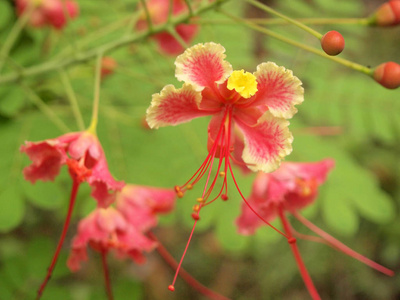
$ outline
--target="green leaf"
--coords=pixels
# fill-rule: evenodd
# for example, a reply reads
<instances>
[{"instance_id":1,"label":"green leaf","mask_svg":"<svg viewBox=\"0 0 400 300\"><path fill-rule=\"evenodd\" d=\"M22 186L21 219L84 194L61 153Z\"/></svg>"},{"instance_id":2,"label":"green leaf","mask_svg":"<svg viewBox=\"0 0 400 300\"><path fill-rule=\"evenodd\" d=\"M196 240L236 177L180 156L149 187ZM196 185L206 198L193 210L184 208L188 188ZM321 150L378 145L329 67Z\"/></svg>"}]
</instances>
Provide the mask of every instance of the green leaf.
<instances>
[{"instance_id":1,"label":"green leaf","mask_svg":"<svg viewBox=\"0 0 400 300\"><path fill-rule=\"evenodd\" d=\"M344 188L340 186L341 181L337 182L337 181L331 179L330 185L328 190L333 189L331 192L327 192L323 200L322 207L325 220L329 226L337 232L346 235L353 235L357 232L359 221L351 203L352 203L351 199L347 199L347 192Z\"/></svg>"},{"instance_id":2,"label":"green leaf","mask_svg":"<svg viewBox=\"0 0 400 300\"><path fill-rule=\"evenodd\" d=\"M69 197L68 194L64 194L62 190L57 183L53 182L47 182L37 181L34 185L27 181L23 181L21 186L26 196L27 200L37 207L44 209L52 210L61 207L64 202Z\"/></svg>"},{"instance_id":3,"label":"green leaf","mask_svg":"<svg viewBox=\"0 0 400 300\"><path fill-rule=\"evenodd\" d=\"M23 106L25 102L25 97L24 93L20 87L13 85L11 85L6 88L2 87L0 89L0 114L1 114L8 117L14 116Z\"/></svg>"},{"instance_id":4,"label":"green leaf","mask_svg":"<svg viewBox=\"0 0 400 300\"><path fill-rule=\"evenodd\" d=\"M25 203L19 193L18 189L13 185L8 185L4 190L0 192L0 232L7 232L13 229L19 225L22 221L25 213Z\"/></svg>"},{"instance_id":5,"label":"green leaf","mask_svg":"<svg viewBox=\"0 0 400 300\"><path fill-rule=\"evenodd\" d=\"M7 1L1 1L0 4L0 30L1 32L10 20L12 15L12 9L10 5ZM2 42L4 42L3 40Z\"/></svg>"}]
</instances>

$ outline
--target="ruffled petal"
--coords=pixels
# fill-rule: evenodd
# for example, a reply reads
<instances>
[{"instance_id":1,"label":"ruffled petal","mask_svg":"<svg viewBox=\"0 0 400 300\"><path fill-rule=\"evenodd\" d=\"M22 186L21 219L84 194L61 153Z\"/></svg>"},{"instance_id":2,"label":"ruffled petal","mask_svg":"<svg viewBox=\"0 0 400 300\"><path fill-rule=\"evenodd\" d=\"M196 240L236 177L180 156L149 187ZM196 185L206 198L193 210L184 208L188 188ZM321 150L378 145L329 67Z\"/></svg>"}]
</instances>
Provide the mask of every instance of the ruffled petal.
<instances>
[{"instance_id":1,"label":"ruffled petal","mask_svg":"<svg viewBox=\"0 0 400 300\"><path fill-rule=\"evenodd\" d=\"M292 71L278 66L272 62L266 62L268 63L263 63L257 66L257 71L253 74L256 76L258 85L257 84L258 92L250 100L252 106L263 106L271 112L274 116L287 119L291 118L298 110L293 106L303 102L304 98L304 90L301 85L302 83L297 77L293 75Z\"/></svg>"},{"instance_id":2,"label":"ruffled petal","mask_svg":"<svg viewBox=\"0 0 400 300\"><path fill-rule=\"evenodd\" d=\"M147 114L146 118L147 122L151 128L157 128L170 125L177 125L181 123L187 122L195 118L207 115L210 113L207 111L200 110L199 107L201 100L201 93L195 91L192 85L188 84L184 84L182 88L177 89L172 85L165 86L159 94L153 94L151 105L147 110Z\"/></svg>"},{"instance_id":3,"label":"ruffled petal","mask_svg":"<svg viewBox=\"0 0 400 300\"><path fill-rule=\"evenodd\" d=\"M228 62L224 60L226 56L224 53L225 49L222 45L211 42L210 43L198 44L188 49L176 59L175 63L176 67L176 71L175 75L179 81L183 81L192 84L197 91L201 91L204 87L209 87L214 86L214 83L223 83L229 76L232 72L232 66Z\"/></svg>"},{"instance_id":4,"label":"ruffled petal","mask_svg":"<svg viewBox=\"0 0 400 300\"><path fill-rule=\"evenodd\" d=\"M335 163L336 162L332 159L327 158L318 162L300 163L286 162L282 164L282 169L284 169L291 173L293 177L300 178L304 180L314 179L320 184L326 181L327 176L330 170L334 168Z\"/></svg>"},{"instance_id":5,"label":"ruffled petal","mask_svg":"<svg viewBox=\"0 0 400 300\"><path fill-rule=\"evenodd\" d=\"M241 206L241 212L240 216L236 219L235 223L237 227L238 233L244 235L251 235L255 233L256 229L262 225L263 223L246 204L246 203L243 202ZM258 212L256 213L260 213L257 207L254 206L253 203L254 202L250 196L247 200L250 205Z\"/></svg>"},{"instance_id":6,"label":"ruffled petal","mask_svg":"<svg viewBox=\"0 0 400 300\"><path fill-rule=\"evenodd\" d=\"M272 180L271 173L266 173L258 172L258 173L252 187L252 192L250 196L247 200L249 204L261 217L267 221L272 221L276 216L275 201L271 201L265 196L270 188ZM238 228L238 233L245 235L249 235L254 234L256 229L261 226L265 224L249 207L246 203L243 202L241 208L241 212L240 216L236 220L236 224Z\"/></svg>"},{"instance_id":7,"label":"ruffled petal","mask_svg":"<svg viewBox=\"0 0 400 300\"><path fill-rule=\"evenodd\" d=\"M245 145L242 157L244 161L252 171L256 171L271 172L278 168L282 159L292 151L292 145L293 137L288 128L289 122L284 119L274 117L268 110L258 121L256 125L251 127L237 119L236 124L241 130L244 136L244 143Z\"/></svg>"},{"instance_id":8,"label":"ruffled petal","mask_svg":"<svg viewBox=\"0 0 400 300\"><path fill-rule=\"evenodd\" d=\"M38 143L31 142L27 142L21 146L20 151L26 153L31 160L32 164L24 169L23 171L25 179L31 181L29 182L34 183L38 180L47 181L52 181L59 174L61 167L66 161L68 157L67 156L64 149L65 145L55 140L47 140L49 141L37 142Z\"/></svg>"},{"instance_id":9,"label":"ruffled petal","mask_svg":"<svg viewBox=\"0 0 400 300\"><path fill-rule=\"evenodd\" d=\"M83 261L87 261L88 259L86 247L82 247L84 248L74 248L72 249L67 261L67 266L70 270L71 272L75 272L81 269L81 264Z\"/></svg>"},{"instance_id":10,"label":"ruffled petal","mask_svg":"<svg viewBox=\"0 0 400 300\"><path fill-rule=\"evenodd\" d=\"M171 189L167 189L133 185L126 185L118 196L116 203L118 209L125 217L132 226L142 231L146 231L157 225L157 219L156 214L161 213L166 213L171 211L175 205L176 195L175 191Z\"/></svg>"}]
</instances>

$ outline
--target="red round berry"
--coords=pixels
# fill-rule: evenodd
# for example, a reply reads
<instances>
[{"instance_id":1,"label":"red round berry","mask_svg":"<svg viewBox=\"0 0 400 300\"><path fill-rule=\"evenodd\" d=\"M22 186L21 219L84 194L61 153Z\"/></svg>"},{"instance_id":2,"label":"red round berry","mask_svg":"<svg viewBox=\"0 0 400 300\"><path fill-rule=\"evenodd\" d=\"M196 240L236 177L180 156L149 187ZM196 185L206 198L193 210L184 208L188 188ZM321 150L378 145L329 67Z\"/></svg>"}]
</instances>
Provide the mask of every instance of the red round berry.
<instances>
[{"instance_id":1,"label":"red round berry","mask_svg":"<svg viewBox=\"0 0 400 300\"><path fill-rule=\"evenodd\" d=\"M374 70L373 76L374 80L383 86L389 89L395 89L400 86L400 65L394 62L386 62L376 67Z\"/></svg>"},{"instance_id":2,"label":"red round berry","mask_svg":"<svg viewBox=\"0 0 400 300\"><path fill-rule=\"evenodd\" d=\"M325 53L329 55L334 56L340 54L343 50L345 46L345 42L343 37L339 32L335 31L328 31L321 39L321 46Z\"/></svg>"},{"instance_id":3,"label":"red round berry","mask_svg":"<svg viewBox=\"0 0 400 300\"><path fill-rule=\"evenodd\" d=\"M372 18L373 18L373 20L372 24L379 26L393 26L399 24L400 24L400 0L392 0L387 2L386 2L379 7L376 11Z\"/></svg>"}]
</instances>

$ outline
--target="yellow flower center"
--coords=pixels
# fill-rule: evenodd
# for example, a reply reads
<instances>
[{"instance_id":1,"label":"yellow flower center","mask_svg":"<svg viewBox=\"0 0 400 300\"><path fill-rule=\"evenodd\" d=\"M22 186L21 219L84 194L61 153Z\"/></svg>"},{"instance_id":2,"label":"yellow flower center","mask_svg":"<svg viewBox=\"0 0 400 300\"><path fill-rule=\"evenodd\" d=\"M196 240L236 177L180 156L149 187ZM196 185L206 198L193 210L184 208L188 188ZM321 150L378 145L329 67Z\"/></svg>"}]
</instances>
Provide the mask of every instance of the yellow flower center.
<instances>
[{"instance_id":1,"label":"yellow flower center","mask_svg":"<svg viewBox=\"0 0 400 300\"><path fill-rule=\"evenodd\" d=\"M227 84L227 88L230 90L236 89L234 90L239 93L243 98L249 98L255 94L258 91L256 77L252 74L243 70L239 70L241 71L233 71L228 80Z\"/></svg>"}]
</instances>

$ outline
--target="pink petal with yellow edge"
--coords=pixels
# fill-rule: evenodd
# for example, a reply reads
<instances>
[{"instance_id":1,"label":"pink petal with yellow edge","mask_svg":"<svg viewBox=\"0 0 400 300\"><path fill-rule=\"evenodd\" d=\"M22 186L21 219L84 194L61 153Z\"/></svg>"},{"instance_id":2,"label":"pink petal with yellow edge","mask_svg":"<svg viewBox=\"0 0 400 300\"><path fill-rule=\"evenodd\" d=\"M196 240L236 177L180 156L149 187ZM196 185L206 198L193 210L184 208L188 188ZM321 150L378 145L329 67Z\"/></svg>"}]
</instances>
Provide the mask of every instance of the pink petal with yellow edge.
<instances>
[{"instance_id":1,"label":"pink petal with yellow edge","mask_svg":"<svg viewBox=\"0 0 400 300\"><path fill-rule=\"evenodd\" d=\"M258 85L257 84L258 91L250 100L251 106L265 106L274 116L287 119L291 118L298 110L293 106L303 102L304 98L304 90L301 85L302 83L297 77L293 75L292 71L278 66L272 62L266 62L268 63L263 63L257 66L257 71L253 74L256 76Z\"/></svg>"},{"instance_id":2,"label":"pink petal with yellow edge","mask_svg":"<svg viewBox=\"0 0 400 300\"><path fill-rule=\"evenodd\" d=\"M176 59L175 63L176 67L176 71L175 75L179 81L183 81L192 84L197 91L201 91L204 87L213 87L215 83L223 83L229 76L232 72L232 66L228 62L224 60L226 56L224 53L225 49L222 45L211 42L210 43L198 44L188 49Z\"/></svg>"},{"instance_id":3,"label":"pink petal with yellow edge","mask_svg":"<svg viewBox=\"0 0 400 300\"><path fill-rule=\"evenodd\" d=\"M204 116L209 114L209 111L200 110L199 107L201 100L201 94L195 91L192 85L188 84L184 84L182 88L177 89L172 85L168 85L163 88L159 94L153 94L151 105L147 110L147 114L146 118L147 122L151 128L157 128L172 125L177 125L191 120L198 117Z\"/></svg>"},{"instance_id":4,"label":"pink petal with yellow edge","mask_svg":"<svg viewBox=\"0 0 400 300\"><path fill-rule=\"evenodd\" d=\"M256 125L251 127L237 119L236 124L241 130L244 136L244 143L245 145L242 157L244 161L252 171L256 171L271 172L278 168L282 159L292 151L292 145L293 137L288 128L289 122L284 119L274 117L268 110L258 121Z\"/></svg>"}]
</instances>

